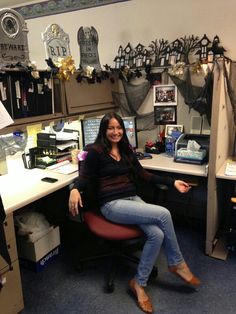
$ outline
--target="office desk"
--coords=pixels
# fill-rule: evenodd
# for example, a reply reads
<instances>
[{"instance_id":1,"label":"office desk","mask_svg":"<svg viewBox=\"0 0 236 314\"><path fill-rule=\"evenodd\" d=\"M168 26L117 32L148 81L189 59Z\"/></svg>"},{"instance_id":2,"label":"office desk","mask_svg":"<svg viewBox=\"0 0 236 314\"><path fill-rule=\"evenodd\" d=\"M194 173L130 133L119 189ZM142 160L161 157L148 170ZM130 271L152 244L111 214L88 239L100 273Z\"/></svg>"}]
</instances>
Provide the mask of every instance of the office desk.
<instances>
[{"instance_id":1,"label":"office desk","mask_svg":"<svg viewBox=\"0 0 236 314\"><path fill-rule=\"evenodd\" d=\"M226 175L225 174L226 165L228 161L227 159L220 168L216 175L216 178L228 180L232 180L234 181L236 180L236 176L232 176Z\"/></svg>"},{"instance_id":2,"label":"office desk","mask_svg":"<svg viewBox=\"0 0 236 314\"><path fill-rule=\"evenodd\" d=\"M234 221L231 216L232 212L232 208L231 197L235 195L235 188L236 176L225 175L226 163L232 158L228 157L217 172L216 174L217 192L217 199L215 208L217 208L217 214L219 214L220 220L218 223L219 226L224 229L223 235L219 234L218 236L218 240L213 251L212 256L216 256L218 258L226 259L228 254L227 243L227 236L224 235L232 228L232 224ZM234 225L233 229L236 227Z\"/></svg>"},{"instance_id":3,"label":"office desk","mask_svg":"<svg viewBox=\"0 0 236 314\"><path fill-rule=\"evenodd\" d=\"M9 271L8 267L5 261L0 257L0 266L1 273L6 277L6 283L2 289L0 295L0 309L5 313L18 313L24 308L20 273L19 266L14 225L13 212L25 206L70 184L77 176L77 172L69 175L65 175L46 170L34 169L24 169L21 158L13 158L8 165L9 174L0 177L0 190L7 217L4 223L4 228L8 247L11 258L13 271ZM47 176L56 178L59 180L54 183L49 183L41 181L42 178Z\"/></svg>"},{"instance_id":4,"label":"office desk","mask_svg":"<svg viewBox=\"0 0 236 314\"><path fill-rule=\"evenodd\" d=\"M5 210L7 215L22 207L31 203L68 185L78 176L77 172L67 175L57 173L47 170L43 170L34 168L36 169L25 169L17 173L0 176L0 189L3 202ZM47 183L40 180L44 177L51 177L56 178L59 180L54 183Z\"/></svg>"},{"instance_id":5,"label":"office desk","mask_svg":"<svg viewBox=\"0 0 236 314\"><path fill-rule=\"evenodd\" d=\"M70 184L77 176L77 172L69 175L59 174L48 170L34 169L24 169L21 158L14 158L8 162L8 174L0 177L0 190L4 206L8 219L10 219L12 227L11 232L11 241L16 242L14 230L13 213L17 210L35 201L60 189ZM153 155L153 159L142 160L140 161L143 167L149 170L179 173L196 176L205 177L207 176L207 169L206 165L201 166L179 163L175 163L172 158L167 157L163 154L158 155ZM23 309L23 299L17 252L16 250L13 264L17 272L8 282L13 281L14 283L18 282L18 288L13 297L12 286L6 294L17 299L14 310L10 311L11 313L18 312ZM41 178L49 176L59 179L54 183L49 183L41 181ZM3 292L1 292L0 299L0 308L2 305L2 298ZM12 306L11 300L9 300L8 307Z\"/></svg>"},{"instance_id":6,"label":"office desk","mask_svg":"<svg viewBox=\"0 0 236 314\"><path fill-rule=\"evenodd\" d=\"M208 165L206 164L200 165L190 164L175 162L174 163L173 158L167 157L164 153L162 154L152 155L153 159L148 159L140 160L140 162L145 169L150 170L154 170L168 172L177 173L195 176L203 177L207 177L208 169Z\"/></svg>"},{"instance_id":7,"label":"office desk","mask_svg":"<svg viewBox=\"0 0 236 314\"><path fill-rule=\"evenodd\" d=\"M197 185L191 189L189 193L185 194L180 194L176 189L172 188L168 189L165 193L160 193L161 199L156 200L161 203L168 208L176 219L184 219L184 217L191 218L192 221L200 222L204 222L206 216L207 192L207 186L208 164L199 165L175 162L173 158L166 156L163 152L163 154L152 155L153 159L146 159L139 161L145 169L152 171L157 171L161 176L163 171L163 173L176 179L180 179L189 182L193 182Z\"/></svg>"},{"instance_id":8,"label":"office desk","mask_svg":"<svg viewBox=\"0 0 236 314\"><path fill-rule=\"evenodd\" d=\"M67 175L61 174L47 170L36 169L25 169L20 158L12 159L8 166L9 171L8 175L0 176L0 190L5 210L7 215L24 206L56 191L70 184L77 176L77 172ZM157 155L153 155L153 159L140 160L140 162L145 169L149 170L178 173L202 177L207 177L207 165L197 165L181 163L177 163L173 161L173 158L168 157L164 154ZM52 183L42 182L40 179L47 176L57 178L58 182Z\"/></svg>"}]
</instances>

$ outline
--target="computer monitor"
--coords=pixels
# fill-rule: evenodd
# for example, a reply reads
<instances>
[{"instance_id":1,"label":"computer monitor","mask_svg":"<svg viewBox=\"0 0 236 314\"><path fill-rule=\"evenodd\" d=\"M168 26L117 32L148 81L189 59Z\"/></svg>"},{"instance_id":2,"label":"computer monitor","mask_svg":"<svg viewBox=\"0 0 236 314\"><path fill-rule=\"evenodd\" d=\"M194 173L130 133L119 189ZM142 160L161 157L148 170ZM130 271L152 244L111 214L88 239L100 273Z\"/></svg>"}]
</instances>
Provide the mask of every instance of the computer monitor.
<instances>
[{"instance_id":1,"label":"computer monitor","mask_svg":"<svg viewBox=\"0 0 236 314\"><path fill-rule=\"evenodd\" d=\"M122 117L122 118L124 122L125 127L127 136L130 144L134 149L138 148L137 132L136 117L134 116L130 117Z\"/></svg>"},{"instance_id":2,"label":"computer monitor","mask_svg":"<svg viewBox=\"0 0 236 314\"><path fill-rule=\"evenodd\" d=\"M95 140L97 136L99 129L101 118L89 118L87 119L81 120L82 136L83 145L84 147L89 144L94 143ZM136 119L135 115L131 117L122 117L125 127L127 136L131 145L134 149L138 147L137 132Z\"/></svg>"},{"instance_id":3,"label":"computer monitor","mask_svg":"<svg viewBox=\"0 0 236 314\"><path fill-rule=\"evenodd\" d=\"M94 143L95 140L97 136L99 129L101 118L91 118L87 119L81 120L82 138L83 143L83 147L87 146L86 145Z\"/></svg>"}]
</instances>

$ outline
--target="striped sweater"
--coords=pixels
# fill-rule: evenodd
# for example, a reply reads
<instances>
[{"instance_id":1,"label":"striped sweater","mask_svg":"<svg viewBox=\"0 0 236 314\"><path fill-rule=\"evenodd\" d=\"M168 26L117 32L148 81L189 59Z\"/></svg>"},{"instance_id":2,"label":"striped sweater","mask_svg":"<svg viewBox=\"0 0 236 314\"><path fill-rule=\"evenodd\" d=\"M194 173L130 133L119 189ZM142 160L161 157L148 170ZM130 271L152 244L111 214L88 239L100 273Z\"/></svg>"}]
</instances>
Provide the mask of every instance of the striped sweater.
<instances>
[{"instance_id":1,"label":"striped sweater","mask_svg":"<svg viewBox=\"0 0 236 314\"><path fill-rule=\"evenodd\" d=\"M74 184L72 188L76 188L79 190L84 189L89 182L97 182L97 194L100 205L110 201L136 195L136 188L134 180L133 181L130 167L123 157L118 162L108 154L105 153L95 146L89 149L89 150L84 163L83 168ZM174 179L167 177L158 176L146 171L141 165L133 153L132 160L132 172L139 178L148 182L170 185L173 185Z\"/></svg>"}]
</instances>

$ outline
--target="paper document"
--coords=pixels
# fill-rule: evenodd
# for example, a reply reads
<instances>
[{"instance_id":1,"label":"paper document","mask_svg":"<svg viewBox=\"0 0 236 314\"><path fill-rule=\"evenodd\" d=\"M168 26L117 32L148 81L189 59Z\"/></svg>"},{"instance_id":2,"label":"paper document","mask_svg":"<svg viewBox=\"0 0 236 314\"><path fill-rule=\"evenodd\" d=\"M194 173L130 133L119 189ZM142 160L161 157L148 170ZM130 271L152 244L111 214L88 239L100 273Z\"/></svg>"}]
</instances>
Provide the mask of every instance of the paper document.
<instances>
[{"instance_id":1,"label":"paper document","mask_svg":"<svg viewBox=\"0 0 236 314\"><path fill-rule=\"evenodd\" d=\"M59 141L63 141L76 140L74 141L78 140L78 132L74 132L68 133L70 132L62 132L64 131L55 133L56 135L56 140Z\"/></svg>"},{"instance_id":2,"label":"paper document","mask_svg":"<svg viewBox=\"0 0 236 314\"><path fill-rule=\"evenodd\" d=\"M232 161L228 161L230 162L227 162L225 170L225 175L232 176L236 176L236 162Z\"/></svg>"},{"instance_id":3,"label":"paper document","mask_svg":"<svg viewBox=\"0 0 236 314\"><path fill-rule=\"evenodd\" d=\"M64 174L70 174L75 172L78 171L78 164L74 164L67 160L66 161L60 162L56 164L52 165L46 168L49 170L53 170L51 171L59 173Z\"/></svg>"},{"instance_id":4,"label":"paper document","mask_svg":"<svg viewBox=\"0 0 236 314\"><path fill-rule=\"evenodd\" d=\"M11 117L8 112L5 108L1 101L0 102L0 129L2 129L7 126L14 123L13 119Z\"/></svg>"},{"instance_id":5,"label":"paper document","mask_svg":"<svg viewBox=\"0 0 236 314\"><path fill-rule=\"evenodd\" d=\"M57 149L61 151L71 147L77 147L77 143L74 141L69 141L67 142L62 144L58 144L56 145Z\"/></svg>"}]
</instances>

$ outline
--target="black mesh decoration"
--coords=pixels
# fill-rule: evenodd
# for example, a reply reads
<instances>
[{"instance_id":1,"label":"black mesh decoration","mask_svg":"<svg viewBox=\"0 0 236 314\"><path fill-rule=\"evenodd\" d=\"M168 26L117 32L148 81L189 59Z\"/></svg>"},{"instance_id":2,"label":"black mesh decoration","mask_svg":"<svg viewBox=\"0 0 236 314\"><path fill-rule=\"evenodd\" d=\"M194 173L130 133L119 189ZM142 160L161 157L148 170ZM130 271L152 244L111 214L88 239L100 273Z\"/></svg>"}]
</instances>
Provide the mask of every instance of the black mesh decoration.
<instances>
[{"instance_id":1,"label":"black mesh decoration","mask_svg":"<svg viewBox=\"0 0 236 314\"><path fill-rule=\"evenodd\" d=\"M138 110L142 104L148 93L150 89L150 82L146 81L142 82L142 83L137 85L135 84L129 83L124 80L122 80L123 85L124 89L127 99L128 104L130 109L131 114L136 114Z\"/></svg>"},{"instance_id":2,"label":"black mesh decoration","mask_svg":"<svg viewBox=\"0 0 236 314\"><path fill-rule=\"evenodd\" d=\"M122 116L131 116L129 107L127 101L127 99L125 93L116 92L112 92L112 94L113 100L117 107L119 107L119 109L121 113Z\"/></svg>"},{"instance_id":3,"label":"black mesh decoration","mask_svg":"<svg viewBox=\"0 0 236 314\"><path fill-rule=\"evenodd\" d=\"M143 114L138 114L138 110L142 104L148 93L151 87L150 82L146 81L138 85L132 84L124 80L122 80L124 88L124 93L113 92L113 98L114 102L120 109L122 116L136 116L137 120L137 131L146 130L150 130L155 128L154 121L154 112Z\"/></svg>"},{"instance_id":4,"label":"black mesh decoration","mask_svg":"<svg viewBox=\"0 0 236 314\"><path fill-rule=\"evenodd\" d=\"M192 102L197 98L200 93L202 89L202 87L197 86L193 86L191 80L191 76L189 67L188 66L186 70L185 77L182 79L178 78L180 77L174 76L169 74L169 75L174 83L177 87L179 91L184 99L185 103L188 104Z\"/></svg>"},{"instance_id":5,"label":"black mesh decoration","mask_svg":"<svg viewBox=\"0 0 236 314\"><path fill-rule=\"evenodd\" d=\"M205 84L201 87L192 85L191 76L189 67L187 67L185 79L181 79L175 76L171 75L170 76L172 80L177 87L183 98L184 98L185 104L189 106L189 110L193 109L201 115L206 114L207 119L210 126L211 120L212 97L213 93L213 68L207 75L205 79Z\"/></svg>"}]
</instances>

